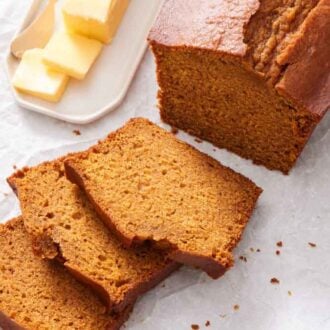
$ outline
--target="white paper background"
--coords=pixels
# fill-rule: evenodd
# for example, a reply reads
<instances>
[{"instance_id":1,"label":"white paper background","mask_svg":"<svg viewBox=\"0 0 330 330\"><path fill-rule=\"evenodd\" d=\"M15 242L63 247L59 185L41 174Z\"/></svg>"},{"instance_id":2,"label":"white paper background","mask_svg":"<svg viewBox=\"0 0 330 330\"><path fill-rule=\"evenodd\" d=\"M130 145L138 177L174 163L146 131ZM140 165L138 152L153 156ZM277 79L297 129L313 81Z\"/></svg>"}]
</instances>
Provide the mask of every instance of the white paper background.
<instances>
[{"instance_id":1,"label":"white paper background","mask_svg":"<svg viewBox=\"0 0 330 330\"><path fill-rule=\"evenodd\" d=\"M191 324L199 324L202 330L207 319L211 324L208 329L250 330L277 329L321 330L330 328L330 133L329 129L330 119L329 114L316 131L293 172L288 176L266 170L223 150L212 151L214 147L207 143L198 144L186 134L180 132L179 137L251 178L265 190L242 241L235 252L236 264L221 280L213 281L199 271L185 268L175 274L162 285L149 293L140 300L127 326L131 330L146 330L191 329ZM84 149L120 126L131 117L144 116L161 125L156 107L156 87L153 58L149 52L145 56L136 77L122 106L112 113L92 125L79 127L38 115L18 107L10 92L4 69L4 59L8 43L23 16L29 1L25 0L0 0L0 57L1 62L0 81L0 218L2 222L20 213L17 201L4 179L13 172L13 165L20 167L51 159L66 152ZM280 285L269 284L272 277L280 279ZM82 136L73 135L73 129L80 129ZM317 248L311 248L307 242L316 242ZM283 248L279 249L275 244L283 240ZM251 252L249 248L260 248L261 252ZM247 262L239 260L239 256L246 256ZM277 249L281 250L281 256L274 254ZM232 308L236 304L241 307L236 311ZM287 295L292 290L292 296Z\"/></svg>"}]
</instances>

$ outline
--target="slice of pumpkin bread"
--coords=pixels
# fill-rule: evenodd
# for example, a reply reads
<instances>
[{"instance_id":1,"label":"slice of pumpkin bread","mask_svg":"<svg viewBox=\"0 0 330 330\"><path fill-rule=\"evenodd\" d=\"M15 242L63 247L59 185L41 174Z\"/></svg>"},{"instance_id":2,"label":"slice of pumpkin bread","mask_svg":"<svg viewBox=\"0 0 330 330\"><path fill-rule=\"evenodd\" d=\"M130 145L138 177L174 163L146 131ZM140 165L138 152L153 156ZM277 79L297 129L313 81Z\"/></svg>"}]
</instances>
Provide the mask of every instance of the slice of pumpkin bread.
<instances>
[{"instance_id":1,"label":"slice of pumpkin bread","mask_svg":"<svg viewBox=\"0 0 330 330\"><path fill-rule=\"evenodd\" d=\"M136 300L139 295L156 285L178 267L176 263L167 258L166 254L144 247L133 250L125 248L122 244L108 229L96 214L82 191L65 177L63 159L50 162L31 168L27 168L14 174L8 181L17 193L20 201L25 225L29 233L33 235L35 251L43 257L59 260L74 275L80 280L90 285L101 296L107 307L119 312Z\"/></svg>"},{"instance_id":2,"label":"slice of pumpkin bread","mask_svg":"<svg viewBox=\"0 0 330 330\"><path fill-rule=\"evenodd\" d=\"M14 329L28 329L32 330L47 329L76 329L93 330L118 329L128 317L131 306L122 313L115 316L111 316L105 313L105 308L96 296L87 288L74 279L62 265L42 259L34 255L32 251L30 238L24 227L22 218L17 218L5 224L0 224L0 302L0 328L5 330Z\"/></svg>"},{"instance_id":3,"label":"slice of pumpkin bread","mask_svg":"<svg viewBox=\"0 0 330 330\"><path fill-rule=\"evenodd\" d=\"M144 119L130 120L124 127L109 135L107 139L85 152L66 159L65 164L67 177L84 189L100 215L113 231L117 233L124 243L128 246L152 240L160 248L169 250L170 257L176 261L201 268L214 278L221 276L233 263L232 250L239 241L261 191L254 183L183 142L176 139L173 135Z\"/></svg>"}]
</instances>

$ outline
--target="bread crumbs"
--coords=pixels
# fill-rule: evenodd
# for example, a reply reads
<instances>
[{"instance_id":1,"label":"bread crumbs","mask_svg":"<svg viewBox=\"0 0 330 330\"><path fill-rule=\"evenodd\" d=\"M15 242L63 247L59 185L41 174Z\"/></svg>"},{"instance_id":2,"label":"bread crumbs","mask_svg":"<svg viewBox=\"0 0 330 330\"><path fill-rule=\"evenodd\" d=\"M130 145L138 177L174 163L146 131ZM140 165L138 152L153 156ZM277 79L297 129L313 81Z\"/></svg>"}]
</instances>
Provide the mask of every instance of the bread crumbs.
<instances>
[{"instance_id":1,"label":"bread crumbs","mask_svg":"<svg viewBox=\"0 0 330 330\"><path fill-rule=\"evenodd\" d=\"M245 262L247 262L247 258L244 256L240 256L239 259Z\"/></svg>"},{"instance_id":2,"label":"bread crumbs","mask_svg":"<svg viewBox=\"0 0 330 330\"><path fill-rule=\"evenodd\" d=\"M192 324L191 327L191 329L195 330L199 330L200 329L199 325L195 324Z\"/></svg>"},{"instance_id":3,"label":"bread crumbs","mask_svg":"<svg viewBox=\"0 0 330 330\"><path fill-rule=\"evenodd\" d=\"M278 249L276 252L276 255L280 255L280 251Z\"/></svg>"},{"instance_id":4,"label":"bread crumbs","mask_svg":"<svg viewBox=\"0 0 330 330\"><path fill-rule=\"evenodd\" d=\"M237 311L239 310L240 306L237 304L236 303L233 307L234 310Z\"/></svg>"},{"instance_id":5,"label":"bread crumbs","mask_svg":"<svg viewBox=\"0 0 330 330\"><path fill-rule=\"evenodd\" d=\"M283 243L284 242L280 241L275 244L279 247L283 247Z\"/></svg>"},{"instance_id":6,"label":"bread crumbs","mask_svg":"<svg viewBox=\"0 0 330 330\"><path fill-rule=\"evenodd\" d=\"M270 281L270 283L275 284L280 284L280 281L276 278L272 278Z\"/></svg>"},{"instance_id":7,"label":"bread crumbs","mask_svg":"<svg viewBox=\"0 0 330 330\"><path fill-rule=\"evenodd\" d=\"M73 130L73 132L76 136L80 136L81 134L82 133L78 130Z\"/></svg>"},{"instance_id":8,"label":"bread crumbs","mask_svg":"<svg viewBox=\"0 0 330 330\"><path fill-rule=\"evenodd\" d=\"M209 320L207 320L205 324L206 327L209 327L211 324Z\"/></svg>"},{"instance_id":9,"label":"bread crumbs","mask_svg":"<svg viewBox=\"0 0 330 330\"><path fill-rule=\"evenodd\" d=\"M314 243L310 242L308 243L310 247L315 248L317 245Z\"/></svg>"}]
</instances>

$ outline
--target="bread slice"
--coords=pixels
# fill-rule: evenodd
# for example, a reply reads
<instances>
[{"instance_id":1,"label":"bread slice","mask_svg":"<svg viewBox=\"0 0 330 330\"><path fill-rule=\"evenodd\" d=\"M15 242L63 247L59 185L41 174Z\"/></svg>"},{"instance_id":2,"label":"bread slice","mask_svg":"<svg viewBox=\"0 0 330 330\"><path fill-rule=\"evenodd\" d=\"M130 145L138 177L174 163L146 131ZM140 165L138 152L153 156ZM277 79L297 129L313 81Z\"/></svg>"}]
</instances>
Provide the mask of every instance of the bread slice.
<instances>
[{"instance_id":1,"label":"bread slice","mask_svg":"<svg viewBox=\"0 0 330 330\"><path fill-rule=\"evenodd\" d=\"M41 259L32 252L30 238L24 227L22 218L17 218L4 225L0 225L0 303L0 327L5 330L12 329L29 329L33 330L46 329L79 329L90 330L119 329L129 315L130 307L120 314L115 316L111 316L105 313L105 308L96 296L87 288L75 280L60 264Z\"/></svg>"},{"instance_id":2,"label":"bread slice","mask_svg":"<svg viewBox=\"0 0 330 330\"><path fill-rule=\"evenodd\" d=\"M27 168L14 174L8 181L18 194L27 231L34 236L34 248L38 254L49 259L56 259L63 263L68 270L80 280L90 285L101 297L108 308L117 311L121 311L136 300L139 295L156 285L179 266L167 257L166 253L152 250L148 247L143 247L133 250L125 248L122 244L108 229L96 214L82 191L65 177L63 160L51 161L32 168Z\"/></svg>"},{"instance_id":3,"label":"bread slice","mask_svg":"<svg viewBox=\"0 0 330 330\"><path fill-rule=\"evenodd\" d=\"M233 264L232 250L239 241L261 191L253 182L219 163L207 155L203 154L147 120L138 118L130 121L124 127L109 135L107 139L85 152L65 160L65 165L67 177L84 189L102 218L119 236L126 246L153 240L159 248L169 249L172 260L202 268L212 277L217 278Z\"/></svg>"}]
</instances>

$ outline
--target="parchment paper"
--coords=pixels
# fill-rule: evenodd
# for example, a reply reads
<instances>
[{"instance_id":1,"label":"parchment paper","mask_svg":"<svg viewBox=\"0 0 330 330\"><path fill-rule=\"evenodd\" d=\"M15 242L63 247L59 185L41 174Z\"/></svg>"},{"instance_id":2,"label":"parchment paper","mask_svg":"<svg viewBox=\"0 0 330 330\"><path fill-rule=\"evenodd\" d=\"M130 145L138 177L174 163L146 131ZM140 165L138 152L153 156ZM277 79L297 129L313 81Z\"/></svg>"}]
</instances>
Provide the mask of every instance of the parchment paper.
<instances>
[{"instance_id":1,"label":"parchment paper","mask_svg":"<svg viewBox=\"0 0 330 330\"><path fill-rule=\"evenodd\" d=\"M219 150L207 143L196 143L192 137L180 132L179 137L252 179L265 190L242 241L235 252L236 266L217 282L210 279L199 271L187 268L182 269L140 300L125 329L146 330L191 329L191 324L197 324L202 329L258 330L269 329L281 329L317 330L330 329L330 190L330 116L328 115L317 129L293 172L288 176L266 170L223 150ZM4 60L9 41L23 16L29 2L25 0L0 0L0 7L0 175L0 221L3 222L19 214L18 202L4 179L13 172L13 166L21 167L38 163L72 151L84 149L123 124L131 117L140 116L146 117L166 128L160 121L156 105L156 92L155 69L152 55L147 52L123 105L115 111L94 124L78 127L30 112L17 106L11 94L4 70ZM272 278L278 279L280 284L270 284ZM73 133L74 129L80 129L80 137ZM284 244L282 249L275 244L280 241ZM315 243L316 247L309 246L309 242ZM211 326L204 326L208 320ZM280 250L280 255L276 255L276 250Z\"/></svg>"}]
</instances>

